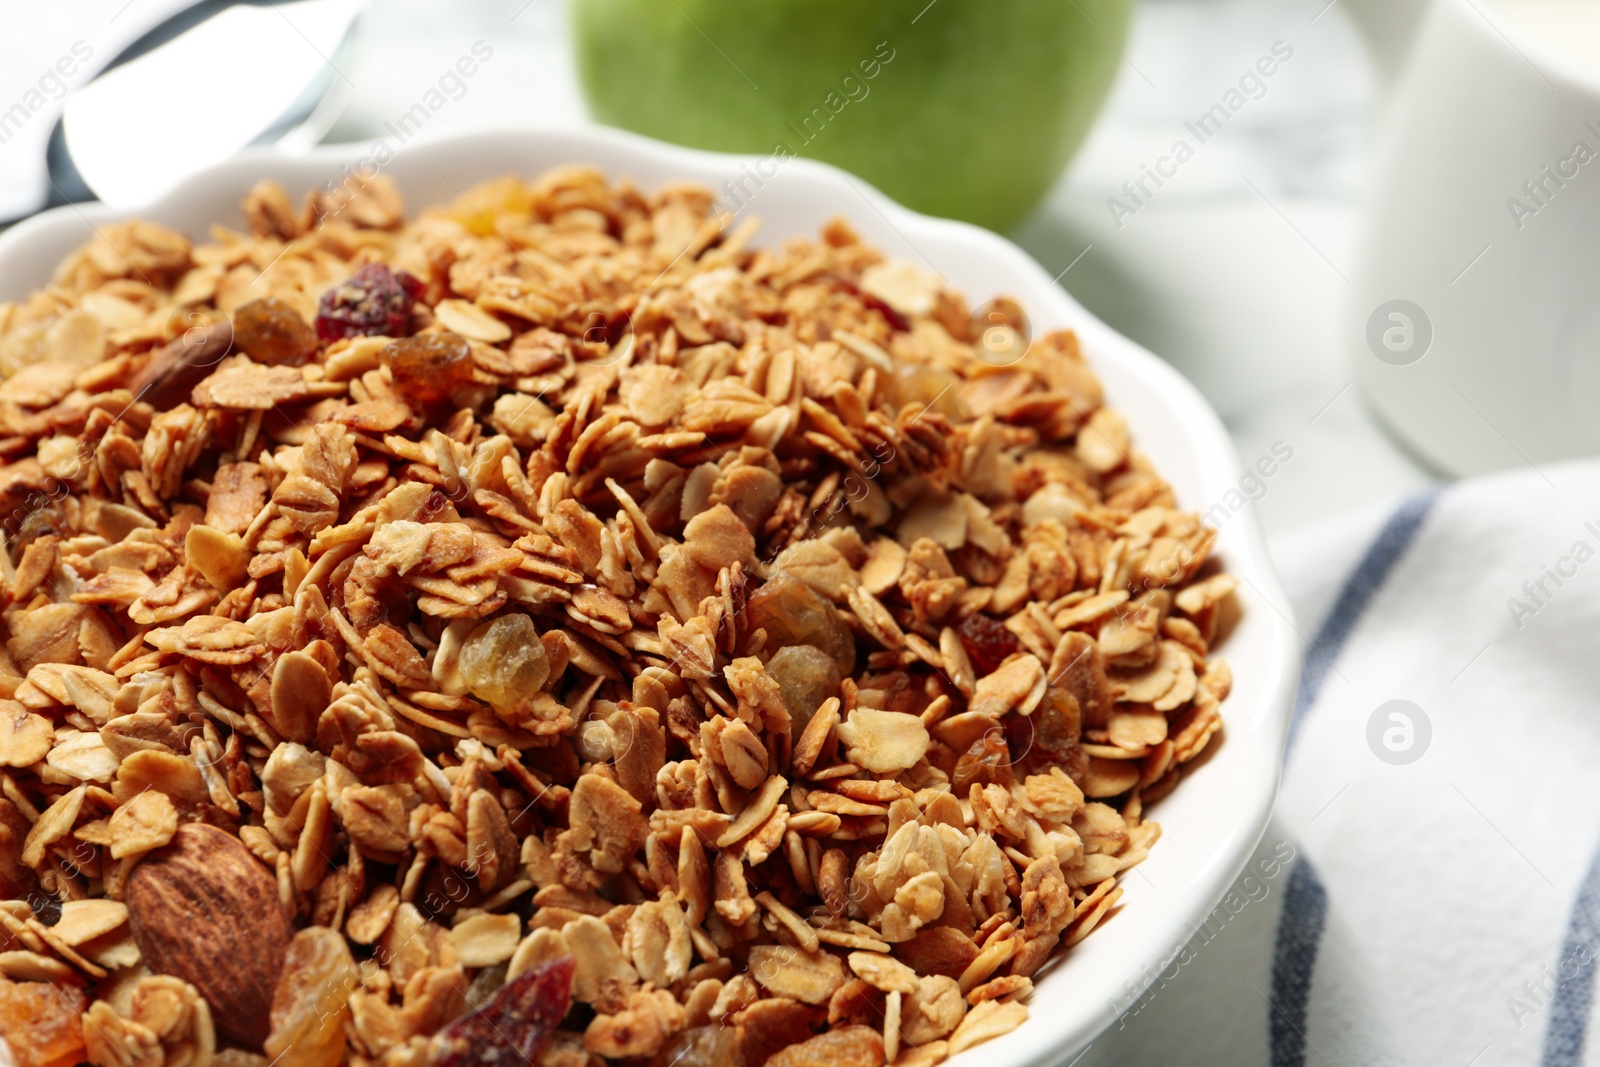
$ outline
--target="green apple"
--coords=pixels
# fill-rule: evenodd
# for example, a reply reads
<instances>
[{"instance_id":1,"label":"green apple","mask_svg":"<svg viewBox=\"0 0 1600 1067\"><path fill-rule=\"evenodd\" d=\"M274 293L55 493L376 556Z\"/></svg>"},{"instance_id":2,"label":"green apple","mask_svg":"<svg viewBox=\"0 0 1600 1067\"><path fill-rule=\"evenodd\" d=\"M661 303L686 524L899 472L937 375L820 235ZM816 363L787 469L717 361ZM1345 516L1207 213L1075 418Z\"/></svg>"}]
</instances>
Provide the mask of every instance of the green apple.
<instances>
[{"instance_id":1,"label":"green apple","mask_svg":"<svg viewBox=\"0 0 1600 1067\"><path fill-rule=\"evenodd\" d=\"M910 207L1001 229L1016 223L1041 200L1087 133L1116 72L1134 0L568 0L580 75L593 118L665 140L715 150L815 157L853 171Z\"/></svg>"}]
</instances>

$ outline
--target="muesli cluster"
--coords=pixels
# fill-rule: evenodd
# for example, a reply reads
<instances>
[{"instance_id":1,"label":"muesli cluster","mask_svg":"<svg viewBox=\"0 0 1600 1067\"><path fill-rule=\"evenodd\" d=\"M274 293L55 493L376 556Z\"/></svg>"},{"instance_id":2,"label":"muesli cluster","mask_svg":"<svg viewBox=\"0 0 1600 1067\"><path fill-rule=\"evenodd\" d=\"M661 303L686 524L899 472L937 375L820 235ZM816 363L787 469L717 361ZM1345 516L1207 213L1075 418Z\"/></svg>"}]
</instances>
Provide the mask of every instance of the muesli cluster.
<instances>
[{"instance_id":1,"label":"muesli cluster","mask_svg":"<svg viewBox=\"0 0 1600 1067\"><path fill-rule=\"evenodd\" d=\"M886 259L839 222L816 238L759 248L694 185L642 190L575 168L491 182L410 222L382 177L295 203L270 182L245 197L243 232L216 228L205 245L149 222L106 226L25 301L0 305L0 607L0 1035L18 1067L291 1067L642 1063L696 1067L926 1067L1017 1026L1039 969L1101 924L1160 831L1144 814L1217 733L1230 673L1211 653L1235 582L1206 564L1213 536L1146 464L1066 331L1033 338L1019 362L989 359L964 300L924 268ZM1023 330L1016 306L1002 301L983 329Z\"/></svg>"}]
</instances>

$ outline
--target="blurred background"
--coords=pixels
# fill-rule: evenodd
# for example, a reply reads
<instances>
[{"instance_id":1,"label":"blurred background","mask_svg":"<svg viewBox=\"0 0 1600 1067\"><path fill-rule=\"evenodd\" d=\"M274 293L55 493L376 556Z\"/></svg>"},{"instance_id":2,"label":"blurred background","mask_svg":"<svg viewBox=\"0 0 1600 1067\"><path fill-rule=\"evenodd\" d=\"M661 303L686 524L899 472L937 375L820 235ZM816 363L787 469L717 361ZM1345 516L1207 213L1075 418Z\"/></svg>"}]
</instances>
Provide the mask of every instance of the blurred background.
<instances>
[{"instance_id":1,"label":"blurred background","mask_svg":"<svg viewBox=\"0 0 1600 1067\"><path fill-rule=\"evenodd\" d=\"M1273 537L1337 512L1423 485L1434 477L1380 430L1353 387L1343 320L1351 295L1362 206L1373 173L1381 79L1342 2L1323 0L1147 0L1136 7L1124 42L1112 16L1106 37L1116 50L1109 97L1077 155L1033 211L1007 231L1092 312L1178 367L1201 388L1231 428L1245 466L1283 441L1294 455L1261 489L1257 507ZM563 0L489 0L443 5L414 0L375 0L342 53L289 29L281 50L327 72L343 107L321 135L324 141L394 141L393 125L479 41L494 52L427 121L427 135L516 124L563 128L588 121ZM1 71L25 84L78 41L92 42L158 10L152 0L83 0L70 6L14 3ZM1292 54L1220 131L1202 145L1186 128L1277 44ZM1195 144L1195 156L1140 205L1123 186L1139 179L1181 137ZM175 87L177 112L204 107L194 85ZM91 195L57 173L53 198ZM29 86L0 86L0 99L16 98ZM161 151L146 145L130 149L135 159Z\"/></svg>"}]
</instances>

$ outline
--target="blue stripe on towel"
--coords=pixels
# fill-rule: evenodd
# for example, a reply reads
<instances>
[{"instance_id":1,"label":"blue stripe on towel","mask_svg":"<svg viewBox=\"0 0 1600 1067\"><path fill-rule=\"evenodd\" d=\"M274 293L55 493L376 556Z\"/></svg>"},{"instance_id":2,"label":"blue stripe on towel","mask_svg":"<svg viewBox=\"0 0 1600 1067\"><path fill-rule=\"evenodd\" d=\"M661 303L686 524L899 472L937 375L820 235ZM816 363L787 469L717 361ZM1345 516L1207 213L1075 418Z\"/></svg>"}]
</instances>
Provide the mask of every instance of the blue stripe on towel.
<instances>
[{"instance_id":1,"label":"blue stripe on towel","mask_svg":"<svg viewBox=\"0 0 1600 1067\"><path fill-rule=\"evenodd\" d=\"M1318 951L1327 916L1327 892L1309 858L1302 851L1295 863L1285 890L1283 907L1279 920L1272 967L1269 1014L1271 1067L1305 1067L1307 1041L1305 1033L1312 982Z\"/></svg>"},{"instance_id":2,"label":"blue stripe on towel","mask_svg":"<svg viewBox=\"0 0 1600 1067\"><path fill-rule=\"evenodd\" d=\"M1292 750L1304 717L1315 701L1345 643L1413 539L1438 498L1439 489L1430 489L1404 501L1386 522L1342 587L1332 609L1319 627L1304 662L1288 734L1285 759Z\"/></svg>"},{"instance_id":3,"label":"blue stripe on towel","mask_svg":"<svg viewBox=\"0 0 1600 1067\"><path fill-rule=\"evenodd\" d=\"M1308 1042L1305 1032L1316 961L1327 917L1328 893L1308 856L1302 850L1288 881L1278 927L1272 967L1269 1028L1271 1067L1304 1067ZM1415 537L1439 496L1437 488L1407 499L1391 515L1343 585L1329 614L1319 627L1303 667L1288 736L1285 757L1286 761L1305 716L1314 704L1333 665L1359 621Z\"/></svg>"},{"instance_id":4,"label":"blue stripe on towel","mask_svg":"<svg viewBox=\"0 0 1600 1067\"><path fill-rule=\"evenodd\" d=\"M1596 955L1600 952L1600 849L1596 850L1573 904L1560 955L1555 967L1557 985L1552 996L1541 1060L1542 1067L1578 1067L1584 1060L1583 1052L1592 1001Z\"/></svg>"}]
</instances>

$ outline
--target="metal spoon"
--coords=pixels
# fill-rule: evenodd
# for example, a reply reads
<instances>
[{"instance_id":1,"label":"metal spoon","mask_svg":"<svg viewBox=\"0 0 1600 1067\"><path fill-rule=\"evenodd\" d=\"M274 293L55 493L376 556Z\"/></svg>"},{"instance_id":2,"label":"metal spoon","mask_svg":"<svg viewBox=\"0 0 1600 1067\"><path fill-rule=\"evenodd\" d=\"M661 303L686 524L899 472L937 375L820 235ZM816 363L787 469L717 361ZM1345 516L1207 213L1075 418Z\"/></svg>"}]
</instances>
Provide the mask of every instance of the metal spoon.
<instances>
[{"instance_id":1,"label":"metal spoon","mask_svg":"<svg viewBox=\"0 0 1600 1067\"><path fill-rule=\"evenodd\" d=\"M248 145L274 143L293 149L309 148L321 139L345 105L354 86L344 74L355 30L369 0L301 0L291 4L209 3L201 20L175 37L118 66L68 96L63 111L63 146L88 190L109 204L131 207L161 195L198 170L225 159Z\"/></svg>"}]
</instances>

